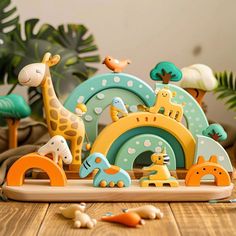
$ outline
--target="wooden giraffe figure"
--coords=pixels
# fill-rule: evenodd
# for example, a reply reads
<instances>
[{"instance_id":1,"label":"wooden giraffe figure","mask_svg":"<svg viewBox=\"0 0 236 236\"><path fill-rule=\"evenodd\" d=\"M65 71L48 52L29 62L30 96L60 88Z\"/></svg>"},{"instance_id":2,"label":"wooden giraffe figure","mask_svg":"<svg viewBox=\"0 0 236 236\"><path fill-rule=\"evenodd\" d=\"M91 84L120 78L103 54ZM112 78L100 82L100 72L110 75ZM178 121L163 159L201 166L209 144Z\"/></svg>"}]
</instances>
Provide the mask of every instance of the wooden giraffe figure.
<instances>
[{"instance_id":1,"label":"wooden giraffe figure","mask_svg":"<svg viewBox=\"0 0 236 236\"><path fill-rule=\"evenodd\" d=\"M85 134L85 129L84 124L82 119L75 114L66 109L60 102L57 97L55 93L51 77L49 68L57 64L61 60L59 55L52 56L48 51L44 56L41 63L36 63L30 64L24 67L20 72L18 78L20 84L31 87L36 87L41 86L43 98L45 114L49 132L50 136L60 135L70 142L70 146L73 158L72 162L69 166L69 170L79 170L81 163L81 155L83 142Z\"/></svg>"}]
</instances>

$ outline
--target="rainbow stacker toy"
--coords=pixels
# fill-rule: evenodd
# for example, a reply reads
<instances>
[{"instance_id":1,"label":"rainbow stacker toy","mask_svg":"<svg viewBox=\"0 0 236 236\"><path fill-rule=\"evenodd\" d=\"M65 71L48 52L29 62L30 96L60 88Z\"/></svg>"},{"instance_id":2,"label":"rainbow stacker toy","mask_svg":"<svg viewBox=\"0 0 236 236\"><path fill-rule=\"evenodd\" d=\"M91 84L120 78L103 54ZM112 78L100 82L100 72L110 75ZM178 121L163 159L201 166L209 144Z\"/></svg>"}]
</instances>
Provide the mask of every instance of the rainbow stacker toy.
<instances>
[{"instance_id":1,"label":"rainbow stacker toy","mask_svg":"<svg viewBox=\"0 0 236 236\"><path fill-rule=\"evenodd\" d=\"M150 73L151 79L160 81L153 90L148 84L136 77L121 72L130 61L126 60L120 61L107 56L103 63L114 72L98 75L84 82L73 90L63 106L54 91L50 73L50 67L56 65L60 61L60 56L46 53L41 63L36 63L25 66L19 74L19 82L26 86L41 86L43 94L44 109L49 132L51 139L36 153L31 153L20 158L10 168L3 190L8 198L21 201L69 201L166 201L205 201L229 197L232 193L233 185L230 179L233 169L228 155L218 141L224 140L227 136L220 124L209 125L199 101L191 95L188 85L192 75L198 86L198 90L206 91L215 87L214 75L210 68L204 65L191 65L191 73L186 68L180 70L171 62L160 62ZM50 179L25 179L25 172L31 168L41 169L48 175ZM98 125L101 115L109 106L111 122L98 134ZM140 179L131 179L129 174L133 173L136 161L149 173ZM187 173L185 179L178 179L179 169ZM76 173L77 179L72 180L67 178L69 172ZM177 85L182 85L182 76L186 82L184 89ZM177 179L171 176L173 172L177 173ZM169 80L178 84L169 84ZM84 137L89 143L84 143ZM53 160L48 157L53 155ZM80 179L89 176L87 179Z\"/></svg>"}]
</instances>

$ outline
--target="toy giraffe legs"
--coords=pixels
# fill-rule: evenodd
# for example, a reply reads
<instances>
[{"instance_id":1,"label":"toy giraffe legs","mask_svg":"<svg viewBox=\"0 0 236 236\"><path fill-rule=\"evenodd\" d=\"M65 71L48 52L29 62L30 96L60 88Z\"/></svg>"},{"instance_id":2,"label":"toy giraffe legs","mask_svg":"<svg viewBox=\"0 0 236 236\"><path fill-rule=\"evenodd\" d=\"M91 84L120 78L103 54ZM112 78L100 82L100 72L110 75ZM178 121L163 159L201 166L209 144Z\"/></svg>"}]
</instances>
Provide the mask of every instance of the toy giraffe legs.
<instances>
[{"instance_id":1,"label":"toy giraffe legs","mask_svg":"<svg viewBox=\"0 0 236 236\"><path fill-rule=\"evenodd\" d=\"M84 138L84 133L80 132L80 135L75 137L71 140L71 145L70 147L73 158L73 160L71 164L69 166L69 170L73 171L74 170L78 171L82 163L81 162L81 157L82 149Z\"/></svg>"}]
</instances>

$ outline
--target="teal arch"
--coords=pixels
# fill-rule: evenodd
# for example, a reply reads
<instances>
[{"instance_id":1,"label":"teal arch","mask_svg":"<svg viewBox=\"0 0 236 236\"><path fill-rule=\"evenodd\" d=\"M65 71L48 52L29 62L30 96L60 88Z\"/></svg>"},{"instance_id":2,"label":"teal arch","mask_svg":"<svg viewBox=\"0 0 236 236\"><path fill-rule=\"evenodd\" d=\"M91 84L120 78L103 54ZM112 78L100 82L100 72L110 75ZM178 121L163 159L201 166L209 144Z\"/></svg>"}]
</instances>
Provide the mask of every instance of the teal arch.
<instances>
[{"instance_id":1,"label":"teal arch","mask_svg":"<svg viewBox=\"0 0 236 236\"><path fill-rule=\"evenodd\" d=\"M128 74L120 73L109 73L95 76L89 79L78 86L73 91L67 99L63 105L73 113L78 102L86 104L88 110L86 114L83 118L85 125L86 131L88 135L90 143L93 143L96 138L98 134L98 125L99 119L102 113L111 103L114 97L121 97L127 105L131 106L139 104L143 104L147 106L153 105L155 98L152 88L148 84L136 77Z\"/></svg>"},{"instance_id":2,"label":"teal arch","mask_svg":"<svg viewBox=\"0 0 236 236\"><path fill-rule=\"evenodd\" d=\"M142 153L146 152L147 151L156 152L160 152L164 146L166 148L166 152L169 156L170 158L170 162L168 166L169 171L170 170L176 170L176 161L174 152L172 148L168 142L160 137L156 135L148 134L142 134L134 137L128 140L120 149L117 154L115 161L115 165L119 166L124 169L127 170L132 170L135 159Z\"/></svg>"},{"instance_id":3,"label":"teal arch","mask_svg":"<svg viewBox=\"0 0 236 236\"><path fill-rule=\"evenodd\" d=\"M135 136L142 134L150 134L158 136L165 140L170 144L172 149L173 149L176 159L176 167L179 168L184 168L185 166L185 156L181 145L175 137L166 131L160 128L150 127L145 127L140 127L132 129L126 132L119 137L111 146L107 154L107 158L110 163L114 164L116 160L117 154L121 147L130 139Z\"/></svg>"},{"instance_id":4,"label":"teal arch","mask_svg":"<svg viewBox=\"0 0 236 236\"><path fill-rule=\"evenodd\" d=\"M122 98L125 104L130 105L128 106L132 108L132 106L139 104L143 104L143 102L137 95L125 90L115 88L111 88L103 91L92 97L86 104L88 108L88 112L86 114L83 118L86 127L86 131L90 141L91 142L93 143L96 138L98 134L98 124L100 117L102 113L111 103L114 96L118 96Z\"/></svg>"},{"instance_id":5,"label":"teal arch","mask_svg":"<svg viewBox=\"0 0 236 236\"><path fill-rule=\"evenodd\" d=\"M154 104L155 98L152 88L146 83L140 79L132 75L121 73L110 73L106 74L103 74L92 77L75 88L70 95L65 101L64 106L71 111L74 112L77 102L81 102L87 104L88 100L100 92L107 89L116 88L125 89L123 90L129 91L139 97L143 101L145 105L150 106Z\"/></svg>"}]
</instances>

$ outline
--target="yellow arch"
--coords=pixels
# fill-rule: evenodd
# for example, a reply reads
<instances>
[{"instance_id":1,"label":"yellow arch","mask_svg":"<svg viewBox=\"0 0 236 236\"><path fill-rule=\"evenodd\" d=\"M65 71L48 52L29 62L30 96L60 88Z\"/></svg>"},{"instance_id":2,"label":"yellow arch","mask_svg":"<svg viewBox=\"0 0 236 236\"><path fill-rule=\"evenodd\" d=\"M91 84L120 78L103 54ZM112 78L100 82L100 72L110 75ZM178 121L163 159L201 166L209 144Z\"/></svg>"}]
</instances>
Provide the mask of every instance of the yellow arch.
<instances>
[{"instance_id":1,"label":"yellow arch","mask_svg":"<svg viewBox=\"0 0 236 236\"><path fill-rule=\"evenodd\" d=\"M50 179L50 185L53 186L65 186L67 181L65 173L62 168L61 168L50 159L44 156L40 156L39 154L35 153L31 153L24 156L23 156L14 163L9 170L8 174L7 175L7 185L10 186L19 186L23 185L25 173L28 170L32 168L38 168L44 170L48 175Z\"/></svg>"},{"instance_id":2,"label":"yellow arch","mask_svg":"<svg viewBox=\"0 0 236 236\"><path fill-rule=\"evenodd\" d=\"M172 134L180 143L183 149L185 156L185 166L188 170L192 165L194 160L194 156L196 143L192 135L185 126L175 120L161 114L155 114L144 112L140 112L138 113L134 113L130 114L126 117L122 118L118 121L113 123L105 128L104 128L95 141L92 148L91 153L96 152L100 152L106 156L113 142L121 135L127 131L135 128L145 126L149 126L163 129L168 132Z\"/></svg>"}]
</instances>

